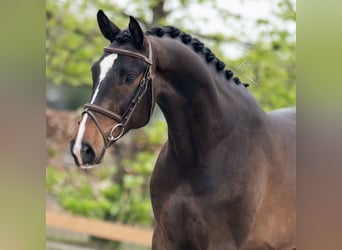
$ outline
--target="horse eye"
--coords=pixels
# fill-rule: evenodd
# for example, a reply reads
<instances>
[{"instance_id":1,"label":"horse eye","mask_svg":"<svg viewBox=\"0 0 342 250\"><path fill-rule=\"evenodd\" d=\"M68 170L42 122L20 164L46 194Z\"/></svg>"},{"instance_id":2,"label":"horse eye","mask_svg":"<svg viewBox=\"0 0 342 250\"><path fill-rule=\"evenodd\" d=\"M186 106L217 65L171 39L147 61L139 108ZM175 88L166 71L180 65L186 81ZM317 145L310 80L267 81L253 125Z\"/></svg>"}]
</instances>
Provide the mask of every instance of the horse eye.
<instances>
[{"instance_id":1,"label":"horse eye","mask_svg":"<svg viewBox=\"0 0 342 250\"><path fill-rule=\"evenodd\" d=\"M125 79L124 83L130 84L131 83L136 79L136 75L132 74L128 74Z\"/></svg>"}]
</instances>

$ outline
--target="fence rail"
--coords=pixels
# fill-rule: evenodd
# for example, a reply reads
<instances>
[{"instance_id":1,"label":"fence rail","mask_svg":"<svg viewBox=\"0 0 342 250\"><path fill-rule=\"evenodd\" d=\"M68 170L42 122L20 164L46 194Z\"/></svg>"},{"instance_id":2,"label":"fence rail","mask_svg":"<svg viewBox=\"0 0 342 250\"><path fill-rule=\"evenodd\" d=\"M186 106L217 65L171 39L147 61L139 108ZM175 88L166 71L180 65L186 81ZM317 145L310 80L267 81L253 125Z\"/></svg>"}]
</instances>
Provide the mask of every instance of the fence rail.
<instances>
[{"instance_id":1,"label":"fence rail","mask_svg":"<svg viewBox=\"0 0 342 250\"><path fill-rule=\"evenodd\" d=\"M145 246L151 246L152 242L152 230L139 228L134 227L125 225L107 222L100 221L72 215L65 213L55 212L46 210L46 225L55 228L82 233L100 238L118 241L140 245Z\"/></svg>"}]
</instances>

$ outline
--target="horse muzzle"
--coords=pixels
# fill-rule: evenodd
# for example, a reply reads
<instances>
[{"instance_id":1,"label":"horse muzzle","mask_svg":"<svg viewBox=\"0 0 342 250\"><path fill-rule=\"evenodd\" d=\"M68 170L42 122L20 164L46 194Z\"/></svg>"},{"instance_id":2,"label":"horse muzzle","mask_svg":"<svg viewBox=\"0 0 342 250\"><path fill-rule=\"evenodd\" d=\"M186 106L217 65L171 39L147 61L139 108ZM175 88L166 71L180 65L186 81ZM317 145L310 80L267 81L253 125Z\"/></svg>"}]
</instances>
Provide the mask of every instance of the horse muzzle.
<instances>
[{"instance_id":1,"label":"horse muzzle","mask_svg":"<svg viewBox=\"0 0 342 250\"><path fill-rule=\"evenodd\" d=\"M91 168L91 166L95 165L101 162L99 159L102 157L96 157L96 154L94 149L91 145L91 144L85 141L82 141L80 147L75 146L75 139L74 139L70 141L70 150L73 157L76 165L82 168ZM103 155L104 152L100 154Z\"/></svg>"}]
</instances>

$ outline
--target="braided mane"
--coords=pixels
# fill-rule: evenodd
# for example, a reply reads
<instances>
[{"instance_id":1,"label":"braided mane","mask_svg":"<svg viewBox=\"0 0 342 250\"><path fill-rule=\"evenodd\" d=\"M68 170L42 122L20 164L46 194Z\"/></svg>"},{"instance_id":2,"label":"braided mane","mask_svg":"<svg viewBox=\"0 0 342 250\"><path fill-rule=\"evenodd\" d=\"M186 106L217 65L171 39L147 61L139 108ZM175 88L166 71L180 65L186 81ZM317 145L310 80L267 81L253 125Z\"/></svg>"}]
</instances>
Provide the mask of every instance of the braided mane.
<instances>
[{"instance_id":1,"label":"braided mane","mask_svg":"<svg viewBox=\"0 0 342 250\"><path fill-rule=\"evenodd\" d=\"M246 83L242 83L238 77L233 77L234 73L229 69L225 69L226 64L216 57L215 54L200 41L196 38L194 38L190 35L172 26L167 26L163 27L154 27L147 31L146 30L146 35L151 35L159 37L163 37L167 33L171 38L175 38L179 37L182 42L187 45L191 45L193 49L196 53L202 53L204 56L207 63L214 63L216 68L217 72L224 72L226 79L229 80L233 78L233 81L237 84L243 84L246 88L250 85ZM125 30L116 36L115 40L119 43L124 43L134 41L129 31Z\"/></svg>"}]
</instances>

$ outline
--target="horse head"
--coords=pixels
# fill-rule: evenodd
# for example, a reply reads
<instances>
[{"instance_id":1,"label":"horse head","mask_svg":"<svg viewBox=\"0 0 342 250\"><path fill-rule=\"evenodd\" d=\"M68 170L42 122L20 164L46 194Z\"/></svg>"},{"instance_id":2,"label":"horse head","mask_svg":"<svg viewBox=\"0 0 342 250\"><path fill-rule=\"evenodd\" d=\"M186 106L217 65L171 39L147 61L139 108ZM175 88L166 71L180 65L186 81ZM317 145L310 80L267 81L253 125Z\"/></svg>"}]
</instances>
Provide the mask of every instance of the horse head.
<instances>
[{"instance_id":1,"label":"horse head","mask_svg":"<svg viewBox=\"0 0 342 250\"><path fill-rule=\"evenodd\" d=\"M112 22L108 18L100 9L97 14L98 25L103 36L110 41L110 46L104 48L104 52L100 58L91 67L93 83L93 88L90 102L85 105L76 135L71 141L70 146L71 152L77 165L87 168L100 162L107 148L131 129L139 128L147 124L152 113L155 101L153 91L151 70L152 60L152 52L150 43L147 37L143 33L141 28L136 19L130 17L129 25L127 29L121 30Z\"/></svg>"}]
</instances>

